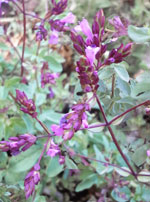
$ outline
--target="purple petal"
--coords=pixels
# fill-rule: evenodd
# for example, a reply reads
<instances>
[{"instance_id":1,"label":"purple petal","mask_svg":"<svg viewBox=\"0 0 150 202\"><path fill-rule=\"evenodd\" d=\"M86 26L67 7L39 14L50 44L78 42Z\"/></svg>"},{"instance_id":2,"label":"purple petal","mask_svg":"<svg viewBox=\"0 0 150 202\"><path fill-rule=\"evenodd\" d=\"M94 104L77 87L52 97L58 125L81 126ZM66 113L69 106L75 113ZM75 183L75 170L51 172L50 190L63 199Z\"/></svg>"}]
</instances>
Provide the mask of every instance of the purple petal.
<instances>
[{"instance_id":1,"label":"purple petal","mask_svg":"<svg viewBox=\"0 0 150 202\"><path fill-rule=\"evenodd\" d=\"M68 15L63 18L64 19L59 20L64 23L68 23L72 24L75 23L76 18L75 14L74 16L71 12L67 14Z\"/></svg>"},{"instance_id":2,"label":"purple petal","mask_svg":"<svg viewBox=\"0 0 150 202\"><path fill-rule=\"evenodd\" d=\"M92 65L93 65L95 58L95 57L97 53L100 49L99 47L93 47L95 48L88 46L85 50L87 59L89 60L91 66Z\"/></svg>"},{"instance_id":3,"label":"purple petal","mask_svg":"<svg viewBox=\"0 0 150 202\"><path fill-rule=\"evenodd\" d=\"M85 37L86 35L88 39L91 40L92 40L93 36L92 31L91 33L91 29L87 20L85 19L83 19L80 23L80 24L82 31L85 35Z\"/></svg>"}]
</instances>

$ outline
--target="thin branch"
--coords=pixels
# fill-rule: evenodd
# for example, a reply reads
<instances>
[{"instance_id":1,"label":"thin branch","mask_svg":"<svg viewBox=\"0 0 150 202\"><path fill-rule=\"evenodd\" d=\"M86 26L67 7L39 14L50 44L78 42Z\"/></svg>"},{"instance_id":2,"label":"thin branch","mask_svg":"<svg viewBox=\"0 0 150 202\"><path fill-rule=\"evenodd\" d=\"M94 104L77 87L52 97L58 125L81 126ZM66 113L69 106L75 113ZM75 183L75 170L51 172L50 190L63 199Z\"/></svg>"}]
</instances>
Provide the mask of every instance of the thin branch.
<instances>
[{"instance_id":1,"label":"thin branch","mask_svg":"<svg viewBox=\"0 0 150 202\"><path fill-rule=\"evenodd\" d=\"M141 106L150 104L150 100L148 100L146 101L131 108L127 110L121 114L117 116L107 123L110 125L115 121L123 116L131 111L132 111Z\"/></svg>"},{"instance_id":2,"label":"thin branch","mask_svg":"<svg viewBox=\"0 0 150 202\"><path fill-rule=\"evenodd\" d=\"M111 98L115 97L114 96L115 83L115 74L113 74L112 77L112 91Z\"/></svg>"},{"instance_id":3,"label":"thin branch","mask_svg":"<svg viewBox=\"0 0 150 202\"><path fill-rule=\"evenodd\" d=\"M76 153L71 147L71 149L66 145L64 143L64 145L67 150L69 154L70 151L71 154L74 153L72 154L81 158L89 160L98 162L104 164L104 166L110 166L118 168L123 171L128 173L132 175L132 173L130 171L123 168L115 164L110 164L112 163L101 161L103 160L98 160L94 158L87 156L89 157Z\"/></svg>"},{"instance_id":4,"label":"thin branch","mask_svg":"<svg viewBox=\"0 0 150 202\"><path fill-rule=\"evenodd\" d=\"M46 132L48 135L52 135L49 131L47 127L36 117L35 118L36 120L42 127Z\"/></svg>"},{"instance_id":5,"label":"thin branch","mask_svg":"<svg viewBox=\"0 0 150 202\"><path fill-rule=\"evenodd\" d=\"M44 145L43 149L38 160L38 164L40 164L40 162L43 156L45 151L46 151L47 146L51 137L48 137L48 138L45 144Z\"/></svg>"},{"instance_id":6,"label":"thin branch","mask_svg":"<svg viewBox=\"0 0 150 202\"><path fill-rule=\"evenodd\" d=\"M122 149L121 149L117 140L115 137L115 136L112 129L110 125L108 125L108 122L104 111L100 101L98 97L97 98L97 94L96 96L95 94L97 102L99 106L100 110L102 113L104 119L107 125L107 127L112 138L114 143L116 146L120 154L124 160L131 171L133 176L137 179L137 176L130 164L128 160L122 151Z\"/></svg>"}]
</instances>

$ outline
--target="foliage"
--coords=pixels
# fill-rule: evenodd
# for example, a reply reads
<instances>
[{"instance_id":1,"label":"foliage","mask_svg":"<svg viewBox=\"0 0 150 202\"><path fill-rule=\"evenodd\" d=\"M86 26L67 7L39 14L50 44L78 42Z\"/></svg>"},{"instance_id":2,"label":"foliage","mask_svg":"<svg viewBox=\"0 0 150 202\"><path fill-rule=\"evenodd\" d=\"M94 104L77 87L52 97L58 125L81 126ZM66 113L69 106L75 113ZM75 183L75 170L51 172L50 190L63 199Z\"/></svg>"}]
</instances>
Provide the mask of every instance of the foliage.
<instances>
[{"instance_id":1,"label":"foliage","mask_svg":"<svg viewBox=\"0 0 150 202\"><path fill-rule=\"evenodd\" d=\"M89 0L85 2L61 0L41 1L42 6L36 6L34 1L29 5L23 1L0 1L0 13L2 21L0 28L0 76L0 171L0 201L33 201L37 202L52 201L116 201L120 202L129 201L133 202L138 201L148 202L149 198L150 172L149 168L150 162L150 139L149 135L150 121L150 89L149 48L150 32L148 23L149 13L149 2L145 0L127 1L94 1ZM34 12L28 8L33 7L39 12ZM85 3L89 7L85 13ZM80 25L80 33L75 25ZM124 18L127 11L129 19ZM23 192L25 187L26 199ZM23 27L23 32L19 26Z\"/></svg>"}]
</instances>

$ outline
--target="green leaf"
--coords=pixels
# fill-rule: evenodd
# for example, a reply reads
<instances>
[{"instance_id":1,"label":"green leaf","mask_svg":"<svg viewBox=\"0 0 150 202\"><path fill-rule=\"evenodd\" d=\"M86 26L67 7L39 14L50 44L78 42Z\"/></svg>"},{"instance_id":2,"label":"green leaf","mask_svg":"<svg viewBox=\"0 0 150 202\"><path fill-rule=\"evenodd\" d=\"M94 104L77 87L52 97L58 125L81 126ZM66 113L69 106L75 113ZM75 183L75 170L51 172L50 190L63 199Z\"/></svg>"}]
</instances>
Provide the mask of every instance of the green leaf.
<instances>
[{"instance_id":1,"label":"green leaf","mask_svg":"<svg viewBox=\"0 0 150 202\"><path fill-rule=\"evenodd\" d=\"M59 157L57 156L53 157L55 158L51 158L49 163L47 167L46 173L48 177L55 177L56 176L63 171L63 165L60 165L58 159L59 161Z\"/></svg>"},{"instance_id":2,"label":"green leaf","mask_svg":"<svg viewBox=\"0 0 150 202\"><path fill-rule=\"evenodd\" d=\"M123 65L119 64L115 64L114 67L114 69L118 76L123 80L127 82L129 82L129 75L126 69Z\"/></svg>"},{"instance_id":3,"label":"green leaf","mask_svg":"<svg viewBox=\"0 0 150 202\"><path fill-rule=\"evenodd\" d=\"M114 170L120 175L124 177L127 177L131 174L129 173L124 171L119 168L116 168L115 166ZM130 169L126 167L121 167L124 169L128 171L130 171Z\"/></svg>"},{"instance_id":4,"label":"green leaf","mask_svg":"<svg viewBox=\"0 0 150 202\"><path fill-rule=\"evenodd\" d=\"M143 27L136 27L132 25L131 24L128 28L128 34L130 38L134 41L138 43L142 43L146 42L150 40L150 35L149 28Z\"/></svg>"},{"instance_id":5,"label":"green leaf","mask_svg":"<svg viewBox=\"0 0 150 202\"><path fill-rule=\"evenodd\" d=\"M8 88L17 87L20 81L20 77L16 77L14 76L8 80L5 81L5 87Z\"/></svg>"},{"instance_id":6,"label":"green leaf","mask_svg":"<svg viewBox=\"0 0 150 202\"><path fill-rule=\"evenodd\" d=\"M27 131L32 134L36 133L35 132L35 129L33 124L33 120L29 115L25 114L23 114L22 117L23 120L26 125Z\"/></svg>"},{"instance_id":7,"label":"green leaf","mask_svg":"<svg viewBox=\"0 0 150 202\"><path fill-rule=\"evenodd\" d=\"M103 125L102 127L90 128L87 130L93 133L97 133L103 131L104 127ZM101 124L101 122L95 122L94 124L90 124L90 126L95 125Z\"/></svg>"},{"instance_id":8,"label":"green leaf","mask_svg":"<svg viewBox=\"0 0 150 202\"><path fill-rule=\"evenodd\" d=\"M147 156L146 152L149 147L150 149L150 144L147 144L143 145L135 150L135 153L131 156L133 157L131 157L133 162L138 166L142 165L146 160Z\"/></svg>"},{"instance_id":9,"label":"green leaf","mask_svg":"<svg viewBox=\"0 0 150 202\"><path fill-rule=\"evenodd\" d=\"M62 66L54 57L50 56L45 56L44 59L45 60L48 62L49 66L50 69L54 72L61 72L62 70Z\"/></svg>"},{"instance_id":10,"label":"green leaf","mask_svg":"<svg viewBox=\"0 0 150 202\"><path fill-rule=\"evenodd\" d=\"M131 194L131 192L128 187L121 187L123 188L117 187L119 188L115 188L111 193L111 195L113 198L114 199L119 202L124 202L129 201Z\"/></svg>"},{"instance_id":11,"label":"green leaf","mask_svg":"<svg viewBox=\"0 0 150 202\"><path fill-rule=\"evenodd\" d=\"M68 169L78 169L77 165L70 159L69 160L68 156L66 156L65 161L66 165Z\"/></svg>"},{"instance_id":12,"label":"green leaf","mask_svg":"<svg viewBox=\"0 0 150 202\"><path fill-rule=\"evenodd\" d=\"M38 159L40 155L42 148L38 146L33 145L32 147L27 150L28 151L23 152L17 156L15 156L11 157L9 164L10 165L9 170L13 170L12 171L17 173L20 172L27 171L32 167L34 166Z\"/></svg>"},{"instance_id":13,"label":"green leaf","mask_svg":"<svg viewBox=\"0 0 150 202\"><path fill-rule=\"evenodd\" d=\"M44 196L38 196L38 194L34 201L35 202L46 202L46 200Z\"/></svg>"},{"instance_id":14,"label":"green leaf","mask_svg":"<svg viewBox=\"0 0 150 202\"><path fill-rule=\"evenodd\" d=\"M87 189L91 187L95 184L97 184L98 180L97 176L98 178L97 174L92 174L89 176L77 185L76 189L74 190L77 192L79 192L83 190Z\"/></svg>"},{"instance_id":15,"label":"green leaf","mask_svg":"<svg viewBox=\"0 0 150 202\"><path fill-rule=\"evenodd\" d=\"M149 175L149 176L138 176L137 178L140 182L147 183L145 182L150 182L150 173L149 171L144 170L142 171L138 174Z\"/></svg>"},{"instance_id":16,"label":"green leaf","mask_svg":"<svg viewBox=\"0 0 150 202\"><path fill-rule=\"evenodd\" d=\"M36 97L35 104L37 106L39 106L45 103L46 101L46 94L42 93L36 93Z\"/></svg>"},{"instance_id":17,"label":"green leaf","mask_svg":"<svg viewBox=\"0 0 150 202\"><path fill-rule=\"evenodd\" d=\"M123 80L119 77L117 77L116 82L116 86L120 91L120 95L121 97L125 97L130 95L131 91L129 84Z\"/></svg>"}]
</instances>

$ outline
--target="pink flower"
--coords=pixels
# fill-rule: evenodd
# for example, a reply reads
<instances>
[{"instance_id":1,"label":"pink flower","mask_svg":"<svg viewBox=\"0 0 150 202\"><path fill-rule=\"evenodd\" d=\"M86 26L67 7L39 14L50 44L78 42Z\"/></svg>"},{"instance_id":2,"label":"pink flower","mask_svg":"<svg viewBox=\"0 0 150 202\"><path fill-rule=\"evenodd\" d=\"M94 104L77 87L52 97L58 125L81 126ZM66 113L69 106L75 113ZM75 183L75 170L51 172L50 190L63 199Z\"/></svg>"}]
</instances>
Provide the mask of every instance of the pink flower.
<instances>
[{"instance_id":1,"label":"pink flower","mask_svg":"<svg viewBox=\"0 0 150 202\"><path fill-rule=\"evenodd\" d=\"M40 171L39 173L40 168L39 164L35 164L34 168L33 166L32 168L25 178L24 184L25 188L25 192L26 198L27 199L34 193L35 189L35 185L37 185L39 183L40 179Z\"/></svg>"},{"instance_id":2,"label":"pink flower","mask_svg":"<svg viewBox=\"0 0 150 202\"><path fill-rule=\"evenodd\" d=\"M87 20L85 19L84 19L80 22L80 26L82 31L85 35L86 37L87 35L87 39L92 40L93 36L91 29Z\"/></svg>"},{"instance_id":3,"label":"pink flower","mask_svg":"<svg viewBox=\"0 0 150 202\"><path fill-rule=\"evenodd\" d=\"M91 66L93 65L95 58L96 55L100 49L99 47L94 47L88 46L85 50L86 56L89 61Z\"/></svg>"},{"instance_id":4,"label":"pink flower","mask_svg":"<svg viewBox=\"0 0 150 202\"><path fill-rule=\"evenodd\" d=\"M150 157L150 150L147 150L147 156Z\"/></svg>"},{"instance_id":5,"label":"pink flower","mask_svg":"<svg viewBox=\"0 0 150 202\"><path fill-rule=\"evenodd\" d=\"M125 18L123 23L123 20L122 22L119 16L115 16L114 18L109 20L109 23L113 25L116 31L113 36L116 37L118 37L123 36L128 34L128 30L127 30L129 25L129 21L126 19Z\"/></svg>"},{"instance_id":6,"label":"pink flower","mask_svg":"<svg viewBox=\"0 0 150 202\"><path fill-rule=\"evenodd\" d=\"M53 6L52 13L54 15L58 15L62 13L63 11L64 13L64 9L65 10L67 6L68 0L60 0L59 2L55 0L51 0L52 3L54 7ZM56 3L57 2L59 3Z\"/></svg>"},{"instance_id":7,"label":"pink flower","mask_svg":"<svg viewBox=\"0 0 150 202\"><path fill-rule=\"evenodd\" d=\"M65 23L74 24L76 19L76 16L74 15L70 12L71 13L68 13L65 17L60 20L60 22Z\"/></svg>"},{"instance_id":8,"label":"pink flower","mask_svg":"<svg viewBox=\"0 0 150 202\"><path fill-rule=\"evenodd\" d=\"M49 40L49 44L53 44L51 45L56 44L58 43L59 36L57 31L55 30L53 30Z\"/></svg>"},{"instance_id":9,"label":"pink flower","mask_svg":"<svg viewBox=\"0 0 150 202\"><path fill-rule=\"evenodd\" d=\"M62 136L64 131L63 130L59 125L57 125L53 124L52 126L51 124L51 129L54 133L56 136Z\"/></svg>"},{"instance_id":10,"label":"pink flower","mask_svg":"<svg viewBox=\"0 0 150 202\"><path fill-rule=\"evenodd\" d=\"M36 141L37 140L36 136L29 134L25 134L21 135L17 137L11 137L10 136L9 141L0 141L0 150L4 152L9 151L10 151L12 155L18 155L20 152L25 151L31 147Z\"/></svg>"},{"instance_id":11,"label":"pink flower","mask_svg":"<svg viewBox=\"0 0 150 202\"><path fill-rule=\"evenodd\" d=\"M47 152L47 155L51 157L55 157L55 156L60 154L60 150L58 145L55 144L53 140L51 140L50 146Z\"/></svg>"},{"instance_id":12,"label":"pink flower","mask_svg":"<svg viewBox=\"0 0 150 202\"><path fill-rule=\"evenodd\" d=\"M57 73L53 73L45 72L47 73L42 73L41 76L41 87L44 88L46 84L50 84L54 85L56 83L55 79L59 77L59 74Z\"/></svg>"},{"instance_id":13,"label":"pink flower","mask_svg":"<svg viewBox=\"0 0 150 202\"><path fill-rule=\"evenodd\" d=\"M37 114L35 104L33 100L32 99L28 99L28 98L25 93L19 90L16 90L16 100L20 105L21 103L21 108L19 109L25 113L29 114L30 115L34 118L38 115Z\"/></svg>"}]
</instances>

